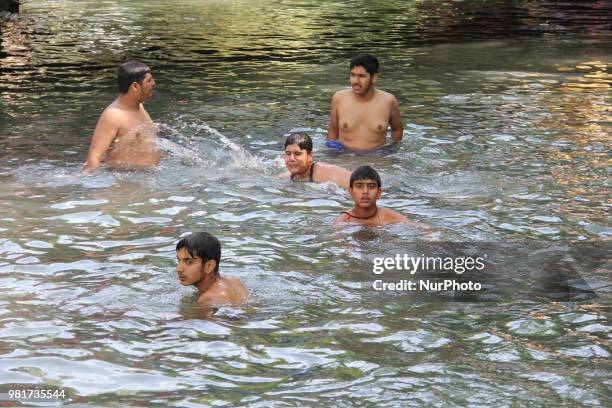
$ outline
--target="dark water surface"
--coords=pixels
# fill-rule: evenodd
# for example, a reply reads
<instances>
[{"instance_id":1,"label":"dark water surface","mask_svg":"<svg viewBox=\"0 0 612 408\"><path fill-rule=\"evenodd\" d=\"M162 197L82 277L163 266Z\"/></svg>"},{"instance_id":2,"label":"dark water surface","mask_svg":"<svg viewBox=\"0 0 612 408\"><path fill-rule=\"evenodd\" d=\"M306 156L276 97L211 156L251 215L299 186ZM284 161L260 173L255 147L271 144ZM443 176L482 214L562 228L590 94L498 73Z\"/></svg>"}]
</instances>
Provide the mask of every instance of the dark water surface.
<instances>
[{"instance_id":1,"label":"dark water surface","mask_svg":"<svg viewBox=\"0 0 612 408\"><path fill-rule=\"evenodd\" d=\"M473 406L610 406L609 242L612 235L610 181L610 96L612 45L611 2L447 1L118 1L23 1L21 14L3 19L0 61L0 393L17 388L65 389L65 403L83 406ZM490 299L419 298L408 293L373 294L366 290L373 257L406 253L410 242L422 243L420 255L433 245L415 231L400 227L334 231L329 224L350 203L345 192L332 186L290 184L273 177L282 171L282 136L300 128L314 137L317 157L352 169L368 162L381 171L385 190L382 203L437 229L442 241L485 242L528 262L535 275L542 271L537 252L586 242L609 251L592 263L582 261L567 285L588 288L576 297L531 291L541 280L518 273L513 260L495 271L507 287L522 295ZM89 177L74 177L83 162L99 113L116 96L115 70L127 58L141 59L152 67L158 88L146 108L160 127L161 145L170 155L157 169L138 173L101 172ZM381 60L380 88L397 95L405 129L400 151L388 156L333 155L323 148L332 93L347 86L349 57L360 51L372 52ZM173 245L182 234L202 229L214 232L224 244L221 270L240 277L253 294L247 307L221 309L214 318L201 319L190 289L181 288L175 276ZM591 252L572 248L565 257L575 261Z\"/></svg>"}]
</instances>

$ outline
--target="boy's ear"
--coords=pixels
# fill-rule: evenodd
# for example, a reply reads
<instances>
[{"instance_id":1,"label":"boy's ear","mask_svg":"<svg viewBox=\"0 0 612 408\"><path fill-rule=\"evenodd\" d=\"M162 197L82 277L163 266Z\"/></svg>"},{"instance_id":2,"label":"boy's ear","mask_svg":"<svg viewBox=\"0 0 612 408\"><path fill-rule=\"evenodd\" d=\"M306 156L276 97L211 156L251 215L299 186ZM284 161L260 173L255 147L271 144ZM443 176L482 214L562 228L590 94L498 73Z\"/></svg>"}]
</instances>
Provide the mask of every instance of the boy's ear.
<instances>
[{"instance_id":1,"label":"boy's ear","mask_svg":"<svg viewBox=\"0 0 612 408\"><path fill-rule=\"evenodd\" d=\"M204 265L204 273L206 274L213 273L217 265L217 263L215 260L211 259L207 261L206 261Z\"/></svg>"},{"instance_id":2,"label":"boy's ear","mask_svg":"<svg viewBox=\"0 0 612 408\"><path fill-rule=\"evenodd\" d=\"M379 187L378 190L377 196L377 200L380 199L381 196L383 191L382 187Z\"/></svg>"}]
</instances>

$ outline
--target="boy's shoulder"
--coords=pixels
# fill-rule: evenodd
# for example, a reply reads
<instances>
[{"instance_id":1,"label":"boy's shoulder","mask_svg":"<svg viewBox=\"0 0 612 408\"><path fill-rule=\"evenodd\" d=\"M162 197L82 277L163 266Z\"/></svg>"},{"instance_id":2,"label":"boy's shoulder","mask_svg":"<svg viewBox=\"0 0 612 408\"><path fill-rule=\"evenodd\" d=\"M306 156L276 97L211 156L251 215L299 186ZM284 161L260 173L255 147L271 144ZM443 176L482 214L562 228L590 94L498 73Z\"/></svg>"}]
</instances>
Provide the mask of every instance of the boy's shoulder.
<instances>
[{"instance_id":1,"label":"boy's shoulder","mask_svg":"<svg viewBox=\"0 0 612 408\"><path fill-rule=\"evenodd\" d=\"M407 217L404 215L396 211L389 208L383 207L379 207L379 211L381 212L381 217L384 221L388 222L392 222L395 223L407 221Z\"/></svg>"},{"instance_id":2,"label":"boy's shoulder","mask_svg":"<svg viewBox=\"0 0 612 408\"><path fill-rule=\"evenodd\" d=\"M230 276L225 276L221 278L206 291L200 295L197 301L200 304L233 304L242 302L246 297L248 293L247 289L242 284L239 278Z\"/></svg>"}]
</instances>

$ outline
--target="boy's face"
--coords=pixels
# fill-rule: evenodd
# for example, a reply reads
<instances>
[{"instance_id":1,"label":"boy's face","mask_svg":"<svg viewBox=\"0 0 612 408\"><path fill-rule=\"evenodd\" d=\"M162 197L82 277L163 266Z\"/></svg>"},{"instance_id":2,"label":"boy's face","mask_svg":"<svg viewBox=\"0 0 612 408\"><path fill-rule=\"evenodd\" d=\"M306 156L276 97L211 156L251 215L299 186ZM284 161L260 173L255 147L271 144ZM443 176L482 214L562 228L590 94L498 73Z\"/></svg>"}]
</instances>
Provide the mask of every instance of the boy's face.
<instances>
[{"instance_id":1,"label":"boy's face","mask_svg":"<svg viewBox=\"0 0 612 408\"><path fill-rule=\"evenodd\" d=\"M349 192L356 206L365 209L373 208L376 204L376 202L381 196L382 192L382 188L378 187L376 181L369 179L364 179L362 180L355 180L352 187L349 187Z\"/></svg>"},{"instance_id":2,"label":"boy's face","mask_svg":"<svg viewBox=\"0 0 612 408\"><path fill-rule=\"evenodd\" d=\"M359 95L363 95L367 94L375 83L378 77L378 74L371 75L363 66L354 66L350 71L350 84L352 89L355 93Z\"/></svg>"},{"instance_id":3,"label":"boy's face","mask_svg":"<svg viewBox=\"0 0 612 408\"><path fill-rule=\"evenodd\" d=\"M143 103L148 100L152 97L153 93L156 83L151 73L146 73L141 85L136 82L138 86L138 90L140 94L140 99Z\"/></svg>"},{"instance_id":4,"label":"boy's face","mask_svg":"<svg viewBox=\"0 0 612 408\"><path fill-rule=\"evenodd\" d=\"M179 279L181 285L185 286L198 284L204 277L205 275L205 263L203 263L202 258L198 256L193 257L189 253L186 248L181 248L177 253L177 264L176 269Z\"/></svg>"},{"instance_id":5,"label":"boy's face","mask_svg":"<svg viewBox=\"0 0 612 408\"><path fill-rule=\"evenodd\" d=\"M308 171L313 160L312 152L308 153L306 149L302 149L296 144L291 144L286 147L285 152L285 164L287 169L292 176L305 174Z\"/></svg>"}]
</instances>

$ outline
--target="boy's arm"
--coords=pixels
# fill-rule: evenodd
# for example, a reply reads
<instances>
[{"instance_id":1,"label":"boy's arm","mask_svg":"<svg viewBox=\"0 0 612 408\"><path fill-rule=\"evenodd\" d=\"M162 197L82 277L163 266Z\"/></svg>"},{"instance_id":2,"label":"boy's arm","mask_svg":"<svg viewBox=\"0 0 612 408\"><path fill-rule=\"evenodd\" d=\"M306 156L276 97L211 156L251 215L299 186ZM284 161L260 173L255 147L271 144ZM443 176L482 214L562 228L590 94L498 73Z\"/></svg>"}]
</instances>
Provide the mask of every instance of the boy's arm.
<instances>
[{"instance_id":1,"label":"boy's arm","mask_svg":"<svg viewBox=\"0 0 612 408\"><path fill-rule=\"evenodd\" d=\"M399 107L396 99L393 95L392 97L390 115L391 134L391 138L394 143L402 140L403 136L403 127L400 116Z\"/></svg>"},{"instance_id":2,"label":"boy's arm","mask_svg":"<svg viewBox=\"0 0 612 408\"><path fill-rule=\"evenodd\" d=\"M351 172L339 166L334 165L330 165L330 169L329 172L331 181L345 189L349 189L349 184Z\"/></svg>"},{"instance_id":3,"label":"boy's arm","mask_svg":"<svg viewBox=\"0 0 612 408\"><path fill-rule=\"evenodd\" d=\"M103 157L111 143L117 135L119 128L117 124L118 120L117 114L111 109L107 109L102 114L99 119L94 132L89 149L87 158L83 166L82 171L90 171L99 167Z\"/></svg>"},{"instance_id":4,"label":"boy's arm","mask_svg":"<svg viewBox=\"0 0 612 408\"><path fill-rule=\"evenodd\" d=\"M327 135L327 140L337 140L339 137L339 122L337 106L338 104L338 98L337 93L333 95L331 107L330 122Z\"/></svg>"}]
</instances>

